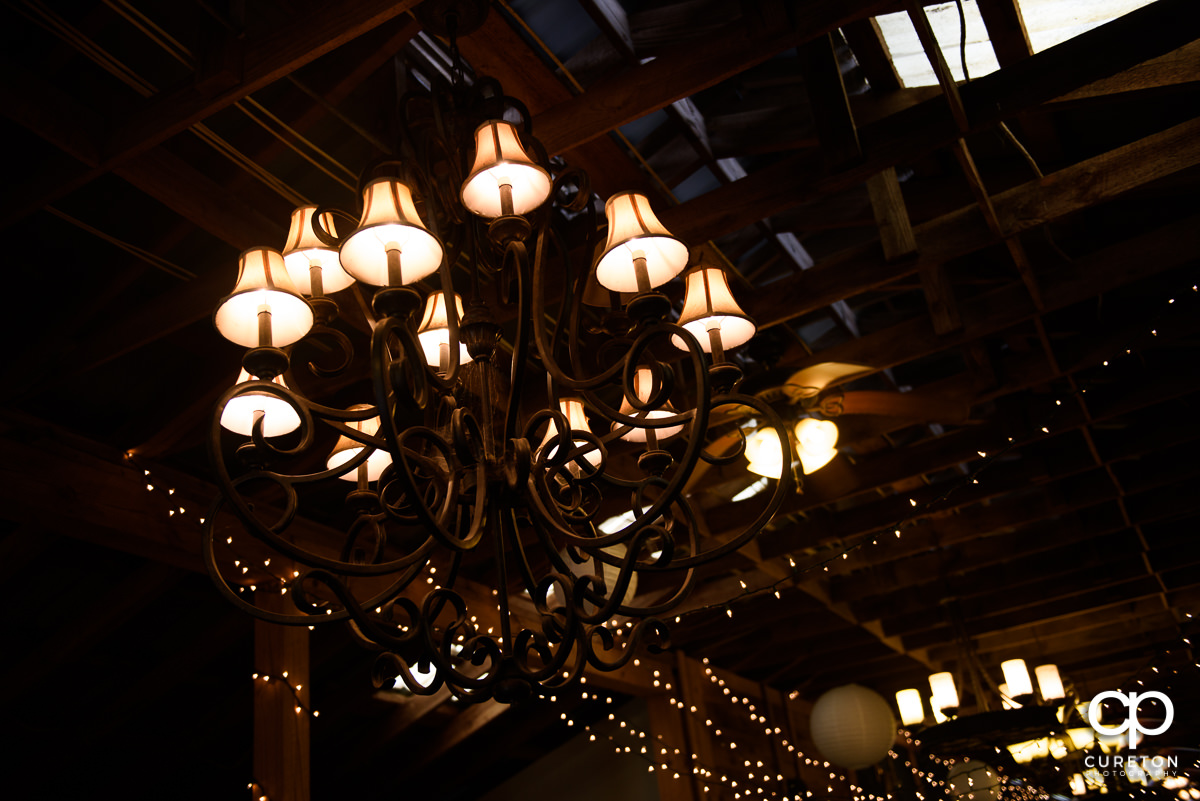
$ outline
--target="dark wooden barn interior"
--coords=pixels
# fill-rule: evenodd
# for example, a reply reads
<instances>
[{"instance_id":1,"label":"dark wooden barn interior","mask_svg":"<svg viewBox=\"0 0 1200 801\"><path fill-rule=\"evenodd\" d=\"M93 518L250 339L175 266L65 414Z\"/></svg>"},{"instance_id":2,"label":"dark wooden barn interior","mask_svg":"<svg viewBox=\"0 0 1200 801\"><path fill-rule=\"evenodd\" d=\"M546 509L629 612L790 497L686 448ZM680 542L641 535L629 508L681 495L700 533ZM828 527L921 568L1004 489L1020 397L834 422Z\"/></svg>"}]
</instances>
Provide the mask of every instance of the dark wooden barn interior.
<instances>
[{"instance_id":1,"label":"dark wooden barn interior","mask_svg":"<svg viewBox=\"0 0 1200 801\"><path fill-rule=\"evenodd\" d=\"M802 711L827 690L853 681L888 697L940 670L962 671L965 642L989 676L1009 657L1056 664L1082 701L1104 690L1156 685L1176 702L1172 742L1197 754L1200 677L1188 640L1200 600L1196 439L1200 432L1200 3L1156 0L1048 46L1036 43L1029 6L1074 6L1067 0L966 0L971 42L994 53L997 70L962 76L956 4L893 0L531 0L491 3L481 27L456 42L472 74L493 76L531 111L533 131L549 154L587 170L599 198L626 188L645 193L674 234L721 260L758 336L734 355L746 375L741 389L785 406L788 377L825 362L867 367L828 392L841 411L837 458L804 481L754 543L705 569L671 629L672 649L615 675L589 675L583 691L513 706L376 692L367 655L335 626L308 635L305 704L322 713L297 730L255 731L256 623L217 594L200 558L200 520L216 493L204 442L214 401L234 380L241 352L214 332L211 311L234 284L239 251L283 242L292 208L306 201L355 209L355 176L389 136L397 85L446 74L450 49L418 20L437 0L174 0L8 0L0 12L5 183L2 220L12 254L3 387L0 574L7 603L1 666L8 797L74 798L96 790L137 798L309 798L308 789L251 787L270 738L301 737L313 798L483 797L619 706L629 723L698 749L705 717L746 725L705 669L788 721L794 743L809 742ZM541 791L589 796L580 785L635 773L664 799L736 798L728 783L711 791L614 751L603 735L575 776L547 776ZM734 464L709 471L690 488L712 537L737 527L746 512L739 494L758 478ZM881 30L894 13L911 20L936 80L910 86ZM859 797L790 763L778 739L760 747L789 778L758 797ZM347 326L367 330L362 308L342 303Z\"/></svg>"}]
</instances>

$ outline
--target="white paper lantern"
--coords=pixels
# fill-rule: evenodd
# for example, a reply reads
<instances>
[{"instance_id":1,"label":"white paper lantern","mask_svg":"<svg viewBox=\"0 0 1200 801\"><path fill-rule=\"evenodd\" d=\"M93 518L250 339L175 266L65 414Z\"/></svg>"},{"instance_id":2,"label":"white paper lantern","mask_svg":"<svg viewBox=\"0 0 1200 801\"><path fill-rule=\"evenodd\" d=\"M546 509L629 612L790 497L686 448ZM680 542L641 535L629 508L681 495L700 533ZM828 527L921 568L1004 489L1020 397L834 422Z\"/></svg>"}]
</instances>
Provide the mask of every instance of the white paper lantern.
<instances>
[{"instance_id":1,"label":"white paper lantern","mask_svg":"<svg viewBox=\"0 0 1200 801\"><path fill-rule=\"evenodd\" d=\"M895 738L896 722L889 705L884 698L872 690L857 684L850 684L827 691L814 704L810 718L810 730L813 741L825 759L840 766L851 769L867 767L885 757Z\"/></svg>"},{"instance_id":2,"label":"white paper lantern","mask_svg":"<svg viewBox=\"0 0 1200 801\"><path fill-rule=\"evenodd\" d=\"M952 766L948 772L947 781L951 796L962 801L999 801L1002 789L1000 777L989 765L979 760L959 762Z\"/></svg>"}]
</instances>

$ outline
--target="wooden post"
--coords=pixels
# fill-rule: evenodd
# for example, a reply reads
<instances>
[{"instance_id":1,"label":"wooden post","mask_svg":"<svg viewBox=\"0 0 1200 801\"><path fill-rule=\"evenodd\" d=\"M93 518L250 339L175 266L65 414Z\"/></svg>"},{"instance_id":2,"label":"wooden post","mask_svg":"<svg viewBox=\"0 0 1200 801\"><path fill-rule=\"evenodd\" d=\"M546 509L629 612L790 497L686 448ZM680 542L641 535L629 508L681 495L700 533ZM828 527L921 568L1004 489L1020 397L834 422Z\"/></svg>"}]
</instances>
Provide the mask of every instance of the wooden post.
<instances>
[{"instance_id":1,"label":"wooden post","mask_svg":"<svg viewBox=\"0 0 1200 801\"><path fill-rule=\"evenodd\" d=\"M255 620L255 669L259 678L255 680L253 765L254 779L258 786L257 798L263 796L272 801L310 801L310 693L308 628L301 626L285 626ZM259 604L274 611L288 612L288 598L262 590Z\"/></svg>"}]
</instances>

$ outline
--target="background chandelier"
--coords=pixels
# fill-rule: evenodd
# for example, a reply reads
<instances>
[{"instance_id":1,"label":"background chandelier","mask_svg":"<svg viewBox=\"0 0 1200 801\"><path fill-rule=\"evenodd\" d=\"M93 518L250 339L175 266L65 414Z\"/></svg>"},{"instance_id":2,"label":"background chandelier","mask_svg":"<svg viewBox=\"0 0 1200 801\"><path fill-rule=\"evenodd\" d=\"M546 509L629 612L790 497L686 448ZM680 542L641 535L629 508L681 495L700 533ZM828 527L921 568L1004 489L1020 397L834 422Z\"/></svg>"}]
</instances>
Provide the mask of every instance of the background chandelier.
<instances>
[{"instance_id":1,"label":"background chandelier","mask_svg":"<svg viewBox=\"0 0 1200 801\"><path fill-rule=\"evenodd\" d=\"M491 79L459 80L401 98L398 156L369 165L360 178L362 210L355 216L309 206L295 210L283 251L261 246L242 253L236 287L217 307L213 322L222 336L246 348L243 377L217 401L208 443L221 494L205 524L205 560L221 592L250 613L278 624L311 625L347 621L356 637L379 654L374 671L380 685L399 678L416 693L435 693L444 682L458 698L510 700L576 680L586 666L607 671L625 665L640 642L659 649L668 643L662 616L680 604L693 586L695 567L742 547L769 521L793 487L790 470L735 534L706 540L686 491L700 464L733 464L745 449L709 453L722 407L749 408L766 426L783 426L769 404L734 391L742 373L725 353L751 339L755 324L738 308L722 269L688 261L689 249L659 222L645 196L627 191L607 200L605 240L585 175L552 162L531 132L528 112ZM283 601L253 603L226 555L232 527L246 530L289 566ZM369 350L363 370L329 293L373 289ZM315 401L308 385L352 386L354 377L369 377L372 393L345 410ZM288 351L297 342L342 352L339 366L294 369ZM455 582L487 574L491 595L484 611ZM683 273L686 291L678 323L662 286ZM609 307L589 310L581 302L590 277L608 291ZM611 534L599 531L600 515L633 510L633 521ZM591 234L572 250L563 231L569 217ZM412 679L416 667L435 670L427 686ZM316 532L293 524L301 517L327 524ZM354 229L338 237L335 218L348 217ZM779 445L786 464L794 460L790 441Z\"/></svg>"}]
</instances>

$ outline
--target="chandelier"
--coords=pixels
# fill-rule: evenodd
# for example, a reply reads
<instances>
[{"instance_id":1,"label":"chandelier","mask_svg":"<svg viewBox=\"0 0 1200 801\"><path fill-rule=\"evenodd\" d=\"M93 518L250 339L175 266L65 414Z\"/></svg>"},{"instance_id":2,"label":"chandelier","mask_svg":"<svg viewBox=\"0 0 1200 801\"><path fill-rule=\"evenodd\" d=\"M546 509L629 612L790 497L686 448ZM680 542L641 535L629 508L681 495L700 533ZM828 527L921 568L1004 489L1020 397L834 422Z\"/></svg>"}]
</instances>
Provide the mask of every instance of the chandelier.
<instances>
[{"instance_id":1,"label":"chandelier","mask_svg":"<svg viewBox=\"0 0 1200 801\"><path fill-rule=\"evenodd\" d=\"M783 430L781 421L767 403L736 391L742 370L726 354L754 336L754 323L737 307L723 269L689 257L689 247L663 227L644 195L622 191L604 203L605 231L585 174L550 158L532 133L527 109L488 78L465 79L456 62L455 79L399 98L399 135L393 155L366 166L359 180L362 206L357 215L311 206L295 209L284 248L256 247L241 254L236 288L218 304L213 320L219 334L245 348L242 377L217 402L207 442L221 494L206 522L203 555L220 591L260 619L294 626L347 622L355 637L374 652L377 685L400 680L414 693L431 694L445 684L458 699L510 701L577 681L586 667L607 672L624 666L640 646L658 650L670 645L663 617L682 604L696 580L696 568L743 546L767 524L794 486L788 470L739 531L712 537L688 491L707 466L734 464L746 450L733 410L752 410L761 425ZM233 527L253 536L288 570L271 603L247 592L244 565L232 567ZM338 319L338 297L370 294L365 361ZM359 403L343 408L321 402L330 392L370 384ZM679 276L686 287L679 317L664 287ZM325 353L304 365L292 352L310 346ZM792 464L792 444L776 438L780 463ZM490 594L461 590L484 574ZM604 526L603 514L623 515L628 522Z\"/></svg>"}]
</instances>

